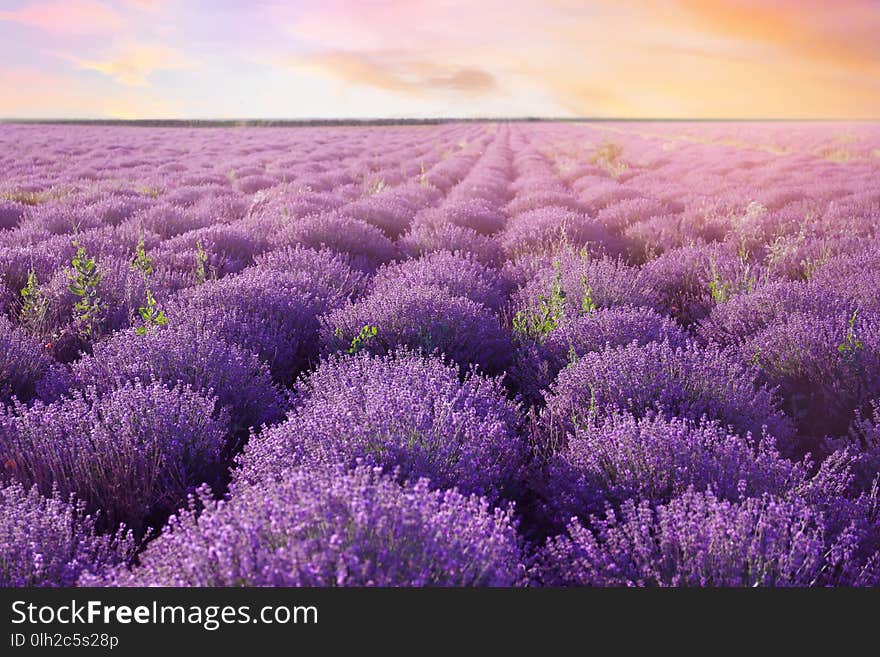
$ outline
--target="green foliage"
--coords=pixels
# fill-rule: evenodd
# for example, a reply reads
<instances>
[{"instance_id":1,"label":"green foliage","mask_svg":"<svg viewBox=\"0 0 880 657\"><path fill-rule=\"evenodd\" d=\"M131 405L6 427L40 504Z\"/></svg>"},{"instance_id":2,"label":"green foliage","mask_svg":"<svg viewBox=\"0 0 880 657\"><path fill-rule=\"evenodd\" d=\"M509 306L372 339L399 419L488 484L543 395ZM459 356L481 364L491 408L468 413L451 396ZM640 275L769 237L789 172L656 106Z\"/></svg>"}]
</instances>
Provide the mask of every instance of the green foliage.
<instances>
[{"instance_id":1,"label":"green foliage","mask_svg":"<svg viewBox=\"0 0 880 657\"><path fill-rule=\"evenodd\" d=\"M146 289L147 305L138 309L143 325L136 328L137 335L145 335L152 327L165 325L169 322L163 310L159 309L155 299L150 290Z\"/></svg>"},{"instance_id":2,"label":"green foliage","mask_svg":"<svg viewBox=\"0 0 880 657\"><path fill-rule=\"evenodd\" d=\"M588 284L586 276L582 274L581 279L582 294L580 310L582 314L590 314L596 311L597 307L592 296L592 287Z\"/></svg>"},{"instance_id":3,"label":"green foliage","mask_svg":"<svg viewBox=\"0 0 880 657\"><path fill-rule=\"evenodd\" d=\"M138 335L144 335L153 327L166 325L168 320L164 312L160 309L149 287L149 277L153 274L152 257L146 253L143 234L142 234L136 247L135 257L132 262L132 270L140 272L145 285L146 305L139 308L138 313L143 324L135 329Z\"/></svg>"},{"instance_id":4,"label":"green foliage","mask_svg":"<svg viewBox=\"0 0 880 657\"><path fill-rule=\"evenodd\" d=\"M750 291L754 288L756 281L754 276L750 276L750 267L741 254L740 258L741 272L736 280L732 281L724 280L718 272L716 264L713 259L710 265L711 269L711 278L709 284L709 290L711 297L716 304L726 303L737 293L744 291Z\"/></svg>"},{"instance_id":5,"label":"green foliage","mask_svg":"<svg viewBox=\"0 0 880 657\"><path fill-rule=\"evenodd\" d=\"M595 150L590 158L589 162L603 168L611 177L616 177L625 172L628 168L627 164L622 160L623 150L622 146L610 141L605 141Z\"/></svg>"},{"instance_id":6,"label":"green foliage","mask_svg":"<svg viewBox=\"0 0 880 657\"><path fill-rule=\"evenodd\" d=\"M41 333L48 311L49 302L43 293L34 270L30 268L26 285L20 292L22 300L18 316L20 325L34 333Z\"/></svg>"},{"instance_id":7,"label":"green foliage","mask_svg":"<svg viewBox=\"0 0 880 657\"><path fill-rule=\"evenodd\" d=\"M378 179L369 184L367 190L368 195L375 195L380 193L388 187L383 179Z\"/></svg>"},{"instance_id":8,"label":"green foliage","mask_svg":"<svg viewBox=\"0 0 880 657\"><path fill-rule=\"evenodd\" d=\"M732 294L732 285L728 282L723 282L718 278L713 278L710 282L709 287L712 299L718 304L724 303L729 300Z\"/></svg>"},{"instance_id":9,"label":"green foliage","mask_svg":"<svg viewBox=\"0 0 880 657\"><path fill-rule=\"evenodd\" d=\"M523 339L539 341L557 327L565 312L566 300L566 293L562 288L559 274L557 273L550 294L539 296L537 307L518 311L513 319L513 331Z\"/></svg>"},{"instance_id":10,"label":"green foliage","mask_svg":"<svg viewBox=\"0 0 880 657\"><path fill-rule=\"evenodd\" d=\"M762 352L760 348L756 348L756 349L750 360L751 364L756 367L760 367L761 364Z\"/></svg>"},{"instance_id":11,"label":"green foliage","mask_svg":"<svg viewBox=\"0 0 880 657\"><path fill-rule=\"evenodd\" d=\"M354 337L345 352L349 355L355 355L365 347L367 343L376 337L378 333L378 327L370 325L364 325L361 329L358 335ZM337 328L334 333L337 338L344 339L344 335L341 329Z\"/></svg>"},{"instance_id":12,"label":"green foliage","mask_svg":"<svg viewBox=\"0 0 880 657\"><path fill-rule=\"evenodd\" d=\"M162 193L161 189L157 187L146 186L142 186L138 188L139 192L144 195L155 199L159 197Z\"/></svg>"},{"instance_id":13,"label":"green foliage","mask_svg":"<svg viewBox=\"0 0 880 657\"><path fill-rule=\"evenodd\" d=\"M79 326L80 333L83 337L88 338L94 335L101 320L104 306L98 293L98 286L102 277L100 271L93 258L88 256L85 249L77 240L72 243L77 250L71 262L71 269L68 288L77 298L74 308L74 317Z\"/></svg>"},{"instance_id":14,"label":"green foliage","mask_svg":"<svg viewBox=\"0 0 880 657\"><path fill-rule=\"evenodd\" d=\"M196 266L194 278L196 285L202 285L207 279L207 269L208 255L203 246L201 241L196 243Z\"/></svg>"},{"instance_id":15,"label":"green foliage","mask_svg":"<svg viewBox=\"0 0 880 657\"><path fill-rule=\"evenodd\" d=\"M145 278L153 273L152 261L152 257L148 256L145 250L144 236L141 233L136 249L136 253L131 266L133 271L140 271Z\"/></svg>"},{"instance_id":16,"label":"green foliage","mask_svg":"<svg viewBox=\"0 0 880 657\"><path fill-rule=\"evenodd\" d=\"M853 355L864 347L863 343L858 338L856 334L855 325L858 319L858 308L852 314L849 320L846 334L844 342L838 345L838 353L844 354Z\"/></svg>"},{"instance_id":17,"label":"green foliage","mask_svg":"<svg viewBox=\"0 0 880 657\"><path fill-rule=\"evenodd\" d=\"M552 331L558 327L565 314L567 300L565 291L562 287L558 261L553 265L557 272L549 294L539 296L537 307L521 310L517 312L513 319L513 330L521 339L539 341ZM598 307L593 297L593 289L589 284L585 275L581 275L581 287L582 291L578 311L583 315L595 312Z\"/></svg>"}]
</instances>

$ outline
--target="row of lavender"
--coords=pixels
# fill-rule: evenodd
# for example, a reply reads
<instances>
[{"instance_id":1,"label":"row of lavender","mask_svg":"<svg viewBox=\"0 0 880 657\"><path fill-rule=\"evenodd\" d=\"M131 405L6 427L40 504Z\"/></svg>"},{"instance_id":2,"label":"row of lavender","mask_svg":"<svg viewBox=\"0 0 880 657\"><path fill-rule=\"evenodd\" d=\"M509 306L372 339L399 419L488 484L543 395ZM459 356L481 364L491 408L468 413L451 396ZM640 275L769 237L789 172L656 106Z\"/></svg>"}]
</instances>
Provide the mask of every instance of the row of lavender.
<instances>
[{"instance_id":1,"label":"row of lavender","mask_svg":"<svg viewBox=\"0 0 880 657\"><path fill-rule=\"evenodd\" d=\"M0 585L880 585L880 255L880 129L873 125L473 124L420 127L207 130L5 126L0 131L0 505Z\"/></svg>"}]
</instances>

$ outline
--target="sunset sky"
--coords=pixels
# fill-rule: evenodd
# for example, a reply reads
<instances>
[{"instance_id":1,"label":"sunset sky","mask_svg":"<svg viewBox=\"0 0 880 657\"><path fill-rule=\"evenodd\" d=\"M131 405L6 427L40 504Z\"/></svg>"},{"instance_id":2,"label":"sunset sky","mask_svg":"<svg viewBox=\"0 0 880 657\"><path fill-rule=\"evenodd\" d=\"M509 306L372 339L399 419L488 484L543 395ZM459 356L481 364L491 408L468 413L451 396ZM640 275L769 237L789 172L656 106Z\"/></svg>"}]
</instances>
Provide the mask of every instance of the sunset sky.
<instances>
[{"instance_id":1,"label":"sunset sky","mask_svg":"<svg viewBox=\"0 0 880 657\"><path fill-rule=\"evenodd\" d=\"M232 1L225 0L0 0L0 117L43 118L268 118L480 116L765 118L880 118L880 0L485 0L480 2L397 0Z\"/></svg>"}]
</instances>

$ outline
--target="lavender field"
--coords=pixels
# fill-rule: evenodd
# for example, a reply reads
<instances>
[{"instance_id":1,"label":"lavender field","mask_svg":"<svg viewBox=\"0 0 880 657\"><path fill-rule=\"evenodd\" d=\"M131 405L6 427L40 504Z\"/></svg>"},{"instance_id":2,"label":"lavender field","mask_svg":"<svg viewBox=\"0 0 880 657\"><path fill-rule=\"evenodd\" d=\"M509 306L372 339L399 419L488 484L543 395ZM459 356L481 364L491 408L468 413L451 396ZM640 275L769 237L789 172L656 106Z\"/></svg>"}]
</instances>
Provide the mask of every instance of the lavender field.
<instances>
[{"instance_id":1,"label":"lavender field","mask_svg":"<svg viewBox=\"0 0 880 657\"><path fill-rule=\"evenodd\" d=\"M262 128L157 128L0 125L0 586L879 586L880 576L880 125L868 123L608 123L452 123L423 126Z\"/></svg>"}]
</instances>

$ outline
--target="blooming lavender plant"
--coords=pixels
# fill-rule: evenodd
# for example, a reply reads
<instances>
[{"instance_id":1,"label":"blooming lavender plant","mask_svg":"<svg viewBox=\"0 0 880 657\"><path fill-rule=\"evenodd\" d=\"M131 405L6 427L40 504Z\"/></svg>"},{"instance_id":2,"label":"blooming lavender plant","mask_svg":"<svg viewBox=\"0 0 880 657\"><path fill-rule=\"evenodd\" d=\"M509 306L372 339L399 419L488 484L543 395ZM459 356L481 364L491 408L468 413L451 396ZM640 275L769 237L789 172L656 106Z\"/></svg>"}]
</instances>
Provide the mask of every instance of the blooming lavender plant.
<instances>
[{"instance_id":1,"label":"blooming lavender plant","mask_svg":"<svg viewBox=\"0 0 880 657\"><path fill-rule=\"evenodd\" d=\"M568 245L578 248L587 247L596 252L601 252L603 246L611 243L610 237L602 225L583 214L576 212L564 207L554 207L550 206L529 211L511 218L508 222L501 236L501 244L507 255L514 256L529 252L541 253L554 250L562 245Z\"/></svg>"},{"instance_id":2,"label":"blooming lavender plant","mask_svg":"<svg viewBox=\"0 0 880 657\"><path fill-rule=\"evenodd\" d=\"M0 403L7 404L15 397L23 401L28 401L33 397L37 383L54 363L45 346L26 331L15 326L5 317L0 314Z\"/></svg>"},{"instance_id":3,"label":"blooming lavender plant","mask_svg":"<svg viewBox=\"0 0 880 657\"><path fill-rule=\"evenodd\" d=\"M15 228L21 222L25 215L25 205L4 199L0 199L0 230L7 230Z\"/></svg>"},{"instance_id":4,"label":"blooming lavender plant","mask_svg":"<svg viewBox=\"0 0 880 657\"><path fill-rule=\"evenodd\" d=\"M539 556L536 569L540 582L558 586L712 586L747 587L817 586L827 583L826 573L840 568L840 560L845 558L847 537L828 536L824 530L822 514L803 501L766 495L735 502L720 500L710 492L701 493L691 490L655 509L646 501L625 503L619 515L609 510L607 519L595 521L593 531L576 522L569 525L567 535L551 539ZM854 579L835 582L847 585L870 584L879 554L874 554L856 570Z\"/></svg>"},{"instance_id":5,"label":"blooming lavender plant","mask_svg":"<svg viewBox=\"0 0 880 657\"><path fill-rule=\"evenodd\" d=\"M6 474L30 486L35 484L47 496L54 490L65 496L74 494L93 512L100 509L110 526L123 522L133 529L142 530L147 522L161 521L183 501L188 491L204 481L213 481L218 474L230 418L225 411L216 409L215 401L182 386L173 390L160 383L145 385L135 381L100 396L93 390L48 405L38 402L29 408L18 405L2 423L0 434L0 456L5 464Z\"/></svg>"},{"instance_id":6,"label":"blooming lavender plant","mask_svg":"<svg viewBox=\"0 0 880 657\"><path fill-rule=\"evenodd\" d=\"M182 510L140 557L140 565L129 571L123 567L100 578L84 578L81 583L126 586L511 586L521 578L520 547L510 512L490 508L486 501L476 496L466 497L454 490L434 491L425 479L401 485L378 470L362 466L350 471L339 469L289 469L281 479L235 491L228 501L215 502L202 498L203 511Z\"/></svg>"},{"instance_id":7,"label":"blooming lavender plant","mask_svg":"<svg viewBox=\"0 0 880 657\"><path fill-rule=\"evenodd\" d=\"M880 314L855 311L833 315L828 313L821 317L793 312L745 340L739 348L742 360L754 362L760 369L762 378L771 385L778 386L788 414L795 420L803 435L815 439L827 434L843 435L852 421L856 410L867 410L868 403L880 395Z\"/></svg>"},{"instance_id":8,"label":"blooming lavender plant","mask_svg":"<svg viewBox=\"0 0 880 657\"><path fill-rule=\"evenodd\" d=\"M437 251L461 252L470 254L479 261L491 266L499 264L502 259L501 248L497 241L485 235L481 235L471 228L456 225L448 223L433 224L427 223L414 223L411 229L399 239L397 243L402 252L412 257Z\"/></svg>"},{"instance_id":9,"label":"blooming lavender plant","mask_svg":"<svg viewBox=\"0 0 880 657\"><path fill-rule=\"evenodd\" d=\"M308 216L286 226L274 239L277 245L301 245L316 249L326 248L348 255L353 266L366 272L372 271L381 264L395 258L396 250L392 242L377 228L365 222L337 212L326 212Z\"/></svg>"},{"instance_id":10,"label":"blooming lavender plant","mask_svg":"<svg viewBox=\"0 0 880 657\"><path fill-rule=\"evenodd\" d=\"M231 343L258 354L266 362L274 377L280 381L290 381L316 357L318 350L318 315L327 310L327 306L317 295L320 290L313 289L312 281L294 275L253 267L238 274L189 289L177 295L169 305L169 314L195 330L215 332Z\"/></svg>"},{"instance_id":11,"label":"blooming lavender plant","mask_svg":"<svg viewBox=\"0 0 880 657\"><path fill-rule=\"evenodd\" d=\"M491 499L516 492L526 455L518 409L506 396L498 382L470 373L460 382L458 369L437 358L426 359L407 351L387 356L372 356L364 352L352 357L335 357L326 361L297 387L295 407L286 422L271 428L251 440L240 460L241 470L235 474L236 479L257 482L277 477L286 466L343 463L350 466L360 462L376 465L407 478L428 477L436 487L457 487L464 492L481 494Z\"/></svg>"},{"instance_id":12,"label":"blooming lavender plant","mask_svg":"<svg viewBox=\"0 0 880 657\"><path fill-rule=\"evenodd\" d=\"M718 499L736 500L768 493L780 495L806 482L811 473L811 463L789 461L780 455L771 436L737 435L716 422L687 420L651 413L640 419L626 413L615 413L607 417L578 426L555 444L546 444L541 447L550 450L537 472L534 485L541 495L546 521L557 529L576 516L586 521L593 514L600 515L608 503L617 507L629 499L648 500L655 504L664 503L692 487L699 491L711 489Z\"/></svg>"},{"instance_id":13,"label":"blooming lavender plant","mask_svg":"<svg viewBox=\"0 0 880 657\"><path fill-rule=\"evenodd\" d=\"M284 247L266 252L256 257L255 262L256 266L264 270L275 272L283 272L286 278L295 280L308 290L328 308L340 306L344 301L358 297L362 294L366 285L366 277L364 273L351 267L349 258L342 254L326 249L317 250L297 245Z\"/></svg>"},{"instance_id":14,"label":"blooming lavender plant","mask_svg":"<svg viewBox=\"0 0 880 657\"><path fill-rule=\"evenodd\" d=\"M687 341L687 333L672 320L648 308L623 307L594 308L589 312L574 317L564 316L536 343L521 344L516 351L516 359L510 371L510 375L518 390L532 401L543 401L543 395L561 371L571 365L587 353L599 352L607 348L628 345L634 343L668 342L673 348L684 347Z\"/></svg>"},{"instance_id":15,"label":"blooming lavender plant","mask_svg":"<svg viewBox=\"0 0 880 657\"><path fill-rule=\"evenodd\" d=\"M67 502L54 490L49 497L43 497L35 487L29 489L14 481L0 487L0 583L2 587L47 587L74 586L80 576L86 573L100 575L105 569L127 561L133 555L135 545L131 534L122 529L110 534L101 534L96 531L96 518L86 514L84 505L73 500Z\"/></svg>"},{"instance_id":16,"label":"blooming lavender plant","mask_svg":"<svg viewBox=\"0 0 880 657\"><path fill-rule=\"evenodd\" d=\"M94 388L98 394L105 394L129 382L141 381L144 385L156 379L172 386L183 384L216 397L220 406L230 409L233 433L246 432L248 428L275 421L284 416L284 398L273 383L267 367L256 355L229 344L218 334L182 325L155 330L141 337L133 331L120 332L95 346L94 352L67 367L54 367L38 385L39 395L46 400L55 400L72 392Z\"/></svg>"},{"instance_id":17,"label":"blooming lavender plant","mask_svg":"<svg viewBox=\"0 0 880 657\"><path fill-rule=\"evenodd\" d=\"M418 258L387 266L379 270L371 280L371 289L373 293L392 292L402 286L411 285L435 285L444 289L454 296L466 297L493 310L498 310L505 304L508 291L506 281L498 272L479 262L472 254L459 252L437 251Z\"/></svg>"},{"instance_id":18,"label":"blooming lavender plant","mask_svg":"<svg viewBox=\"0 0 880 657\"><path fill-rule=\"evenodd\" d=\"M331 312L322 319L321 340L326 351L333 352L350 348L365 327L376 327L375 336L360 346L372 353L383 354L400 347L419 349L428 354L438 351L465 369L474 363L490 374L503 373L510 360L511 343L495 316L484 307L468 299L451 295L440 287L429 285L409 285L404 281L367 296L352 305Z\"/></svg>"},{"instance_id":19,"label":"blooming lavender plant","mask_svg":"<svg viewBox=\"0 0 880 657\"><path fill-rule=\"evenodd\" d=\"M699 420L704 416L732 426L736 431L761 436L765 429L775 438L783 449L790 447L793 432L790 421L778 408L778 401L771 391L759 385L756 371L738 363L733 353L715 348L701 348L691 342L685 347L675 348L667 342L642 345L634 344L586 354L561 372L547 399L546 419L552 426L573 427L592 418L608 415L615 410L626 410L638 416L657 410L668 416Z\"/></svg>"}]
</instances>

